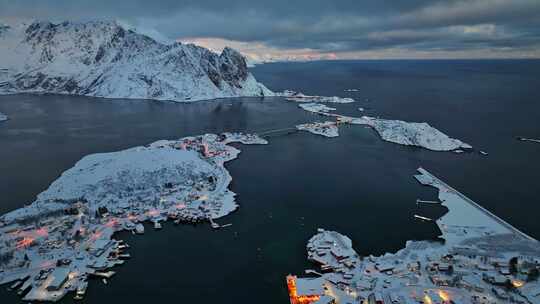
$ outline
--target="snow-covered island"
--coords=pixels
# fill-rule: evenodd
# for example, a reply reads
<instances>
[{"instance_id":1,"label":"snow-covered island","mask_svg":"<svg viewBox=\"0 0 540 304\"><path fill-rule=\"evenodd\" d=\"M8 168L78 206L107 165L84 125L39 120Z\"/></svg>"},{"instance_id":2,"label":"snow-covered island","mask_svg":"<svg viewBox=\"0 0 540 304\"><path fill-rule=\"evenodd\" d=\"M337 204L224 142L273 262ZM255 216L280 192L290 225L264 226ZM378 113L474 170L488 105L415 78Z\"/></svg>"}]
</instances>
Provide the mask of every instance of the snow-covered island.
<instances>
[{"instance_id":1,"label":"snow-covered island","mask_svg":"<svg viewBox=\"0 0 540 304\"><path fill-rule=\"evenodd\" d=\"M324 122L317 122L298 125L295 127L299 130L306 131L317 135L321 135L327 137L338 137L339 135L338 130L337 123L332 121L328 121Z\"/></svg>"},{"instance_id":2,"label":"snow-covered island","mask_svg":"<svg viewBox=\"0 0 540 304\"><path fill-rule=\"evenodd\" d=\"M472 149L472 146L457 139L452 138L426 123L409 122L398 120L381 119L367 116L363 116L359 118L347 117L343 116L339 118L341 122L347 122L352 124L365 125L373 128L383 140L394 143L411 146L417 146L436 151L451 151L459 149Z\"/></svg>"},{"instance_id":3,"label":"snow-covered island","mask_svg":"<svg viewBox=\"0 0 540 304\"><path fill-rule=\"evenodd\" d=\"M316 103L302 103L298 105L298 106L304 110L310 112L318 114L324 113L328 113L337 109L335 108L329 107L325 105Z\"/></svg>"},{"instance_id":4,"label":"snow-covered island","mask_svg":"<svg viewBox=\"0 0 540 304\"><path fill-rule=\"evenodd\" d=\"M239 52L226 47L220 55L192 44L172 43L162 43L113 21L67 22L60 23L42 22L21 22L4 24L0 19L0 94L27 93L49 93L81 95L99 97L169 100L181 102L243 96L270 96L274 94L263 85L257 82L248 69L245 58Z\"/></svg>"},{"instance_id":5,"label":"snow-covered island","mask_svg":"<svg viewBox=\"0 0 540 304\"><path fill-rule=\"evenodd\" d=\"M75 298L83 298L88 282L88 277L92 276L107 279L115 273L108 268L123 263L130 255L124 252L128 245L112 238L114 233L124 229L140 234L144 233L143 221L153 222L156 229L161 229L160 221L171 220L177 223L209 222L214 229L221 226L213 221L236 210L235 194L228 189L231 178L223 163L236 158L240 151L228 144L236 142L247 144L266 144L267 141L255 135L236 133L224 133L220 135L209 134L173 140L161 140L148 145L115 152L88 155L76 163L74 167L66 171L29 205L6 214L0 217L0 284L12 283L11 288L24 294L24 301L57 301L69 292L75 292Z\"/></svg>"},{"instance_id":6,"label":"snow-covered island","mask_svg":"<svg viewBox=\"0 0 540 304\"><path fill-rule=\"evenodd\" d=\"M407 121L383 119L367 116L357 117L353 117L332 113L335 109L319 103L303 103L298 106L306 111L324 116L333 117L340 123L368 126L376 131L381 138L386 141L403 145L422 147L434 151L453 151L463 149L472 149L472 146L457 139L452 138L427 123L405 122Z\"/></svg>"},{"instance_id":7,"label":"snow-covered island","mask_svg":"<svg viewBox=\"0 0 540 304\"><path fill-rule=\"evenodd\" d=\"M313 276L300 278L292 274L286 277L291 304L330 303L340 304L353 303L459 303L470 304L527 303L540 303L540 242L518 230L446 184L421 167L415 178L423 185L434 187L439 190L438 202L448 208L449 212L436 221L444 241L407 241L405 248L393 254L389 253L381 256L362 257L353 249L352 240L338 232L321 229L307 243L308 259L319 266L320 270L308 270ZM419 203L438 203L418 200Z\"/></svg>"},{"instance_id":8,"label":"snow-covered island","mask_svg":"<svg viewBox=\"0 0 540 304\"><path fill-rule=\"evenodd\" d=\"M0 113L0 122L2 122L8 120L8 116L4 114L1 112Z\"/></svg>"},{"instance_id":9,"label":"snow-covered island","mask_svg":"<svg viewBox=\"0 0 540 304\"><path fill-rule=\"evenodd\" d=\"M276 94L285 97L286 100L291 101L297 102L324 103L352 103L356 101L351 98L345 98L334 96L329 97L325 96L316 96L306 95L300 92L296 92L291 90L285 90L284 92Z\"/></svg>"}]
</instances>

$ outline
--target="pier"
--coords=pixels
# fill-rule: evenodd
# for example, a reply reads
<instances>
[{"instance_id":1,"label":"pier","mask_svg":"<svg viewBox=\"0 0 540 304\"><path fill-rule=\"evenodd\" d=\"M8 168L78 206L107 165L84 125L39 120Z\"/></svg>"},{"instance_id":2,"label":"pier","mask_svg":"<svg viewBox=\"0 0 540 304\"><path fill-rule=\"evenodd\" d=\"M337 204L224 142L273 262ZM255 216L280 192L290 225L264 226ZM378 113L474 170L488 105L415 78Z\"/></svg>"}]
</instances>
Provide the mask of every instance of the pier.
<instances>
[{"instance_id":1,"label":"pier","mask_svg":"<svg viewBox=\"0 0 540 304\"><path fill-rule=\"evenodd\" d=\"M229 227L233 225L231 223L222 225L219 224L214 222L212 218L213 217L208 217L208 219L210 223L212 228L215 229L219 229Z\"/></svg>"},{"instance_id":2,"label":"pier","mask_svg":"<svg viewBox=\"0 0 540 304\"><path fill-rule=\"evenodd\" d=\"M305 270L306 275L307 274L311 274L316 275L320 277L321 277L324 275L321 273L311 269L309 269Z\"/></svg>"},{"instance_id":3,"label":"pier","mask_svg":"<svg viewBox=\"0 0 540 304\"><path fill-rule=\"evenodd\" d=\"M414 217L415 218L426 221L433 221L432 219L424 216L422 216L415 214Z\"/></svg>"},{"instance_id":4,"label":"pier","mask_svg":"<svg viewBox=\"0 0 540 304\"><path fill-rule=\"evenodd\" d=\"M416 170L424 176L432 180L428 181L419 177L415 176L420 183L424 185L430 185L435 186L436 183L444 187L447 192L452 192L458 196L463 200L489 217L499 224L512 232L516 235L525 239L532 241L537 241L537 240L514 227L505 221L481 206L464 195L455 189L445 183L426 170L421 167Z\"/></svg>"},{"instance_id":5,"label":"pier","mask_svg":"<svg viewBox=\"0 0 540 304\"><path fill-rule=\"evenodd\" d=\"M517 137L518 140L523 141L527 141L536 143L540 143L540 139L529 138L521 137Z\"/></svg>"},{"instance_id":6,"label":"pier","mask_svg":"<svg viewBox=\"0 0 540 304\"><path fill-rule=\"evenodd\" d=\"M440 201L436 201L424 200L417 199L416 204L417 202L417 205L421 204L425 204L440 205L441 203Z\"/></svg>"}]
</instances>

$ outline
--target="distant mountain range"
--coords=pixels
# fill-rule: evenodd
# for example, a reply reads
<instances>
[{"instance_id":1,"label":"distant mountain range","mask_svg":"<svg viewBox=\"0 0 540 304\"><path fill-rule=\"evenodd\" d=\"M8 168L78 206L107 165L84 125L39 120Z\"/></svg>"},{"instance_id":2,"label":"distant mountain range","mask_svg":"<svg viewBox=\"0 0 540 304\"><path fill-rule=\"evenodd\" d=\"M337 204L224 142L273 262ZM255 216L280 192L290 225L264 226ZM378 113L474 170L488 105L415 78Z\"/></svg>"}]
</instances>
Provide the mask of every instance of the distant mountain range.
<instances>
[{"instance_id":1,"label":"distant mountain range","mask_svg":"<svg viewBox=\"0 0 540 304\"><path fill-rule=\"evenodd\" d=\"M269 96L274 94L259 82L249 73L245 58L238 52L230 48L225 48L220 55L191 44L174 43L170 44L161 43L149 37L126 28L113 21L93 21L91 22L65 22L57 24L49 22L34 22L6 24L0 22L0 94L23 93L52 93L82 95L99 97L149 99L181 101L190 101L242 96Z\"/></svg>"}]
</instances>

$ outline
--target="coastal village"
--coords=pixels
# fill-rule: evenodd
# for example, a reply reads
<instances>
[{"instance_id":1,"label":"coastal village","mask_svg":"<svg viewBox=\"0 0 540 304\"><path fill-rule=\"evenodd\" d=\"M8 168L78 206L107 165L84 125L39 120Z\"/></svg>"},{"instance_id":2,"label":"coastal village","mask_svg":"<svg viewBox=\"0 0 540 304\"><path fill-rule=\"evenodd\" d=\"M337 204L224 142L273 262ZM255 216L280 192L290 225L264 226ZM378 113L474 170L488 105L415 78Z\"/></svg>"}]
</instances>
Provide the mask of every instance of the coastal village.
<instances>
[{"instance_id":1,"label":"coastal village","mask_svg":"<svg viewBox=\"0 0 540 304\"><path fill-rule=\"evenodd\" d=\"M143 223L148 222L156 229L161 229L161 223L170 220L176 224L206 222L216 229L224 227L214 221L235 210L234 194L227 189L232 178L223 166L225 162L236 158L240 151L228 144L235 142L247 144L267 144L265 140L255 135L236 133L224 133L220 135L209 134L172 141L159 141L144 147L139 147L118 152L86 157L65 173L31 205L0 217L0 284L8 284L10 289L22 296L24 301L57 301L72 291L76 299L83 299L88 285L88 279L92 277L100 279L106 284L108 279L116 273L110 268L124 263L131 256L126 251L129 245L113 237L116 232L126 230L136 234L144 234ZM147 153L157 156L152 159Z\"/></svg>"},{"instance_id":2,"label":"coastal village","mask_svg":"<svg viewBox=\"0 0 540 304\"><path fill-rule=\"evenodd\" d=\"M308 259L318 266L319 270L307 270L308 278L289 274L286 278L291 304L325 303L348 304L358 303L369 304L407 304L411 303L436 304L462 303L481 304L510 303L540 303L540 242L518 230L444 183L426 170L421 168L415 178L423 185L434 187L439 190L439 203L448 208L449 212L436 221L442 233L443 242L409 241L403 249L394 254L389 253L378 257L373 256L361 257L356 253L349 238L337 232L320 229L307 243Z\"/></svg>"},{"instance_id":3,"label":"coastal village","mask_svg":"<svg viewBox=\"0 0 540 304\"><path fill-rule=\"evenodd\" d=\"M0 12L0 186L2 197L0 220L0 286L10 292L0 304L56 302L69 303L149 302L242 303L341 304L540 304L540 241L478 204L421 166L409 180L423 190L420 198L403 178L403 172L422 164L455 179L475 195L493 198L492 205L538 238L538 181L540 146L540 0L368 1L96 1L43 1L2 1ZM249 148L252 156L229 167L237 180L234 188L226 164L239 157L241 145L268 145L268 138L286 134L299 141L280 138L268 149ZM416 240L434 232L406 226L411 209L401 203L417 207L409 220L436 225L441 234L428 240ZM233 189L242 191L242 203L255 202L247 212L225 218L240 207ZM403 240L403 235L412 236L397 252L372 255ZM296 86L312 94L347 94L343 97L310 95L290 90L275 93L286 86ZM304 242L309 269L298 269L298 255ZM144 269L127 269L122 266L137 255ZM142 243L137 252L125 240L131 235ZM174 225L182 230L174 235L156 232ZM203 134L233 129L257 132ZM90 289L97 284L109 285L108 292ZM127 281L111 281L124 272ZM442 217L429 217L444 208ZM207 228L195 232L188 225ZM350 226L354 231L332 231Z\"/></svg>"},{"instance_id":4,"label":"coastal village","mask_svg":"<svg viewBox=\"0 0 540 304\"><path fill-rule=\"evenodd\" d=\"M306 131L314 134L321 135L327 137L335 137L339 136L337 122L327 121L325 122L320 122L310 123L298 125L295 127L299 130Z\"/></svg>"}]
</instances>

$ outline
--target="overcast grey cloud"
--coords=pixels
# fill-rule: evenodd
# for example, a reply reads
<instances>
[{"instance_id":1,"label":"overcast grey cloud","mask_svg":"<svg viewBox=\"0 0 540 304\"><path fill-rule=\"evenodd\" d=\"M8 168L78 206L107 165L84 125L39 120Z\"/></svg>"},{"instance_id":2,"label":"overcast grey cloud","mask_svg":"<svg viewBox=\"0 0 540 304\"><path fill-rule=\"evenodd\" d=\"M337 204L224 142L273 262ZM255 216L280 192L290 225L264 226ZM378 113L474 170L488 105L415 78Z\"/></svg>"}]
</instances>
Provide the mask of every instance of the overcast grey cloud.
<instances>
[{"instance_id":1,"label":"overcast grey cloud","mask_svg":"<svg viewBox=\"0 0 540 304\"><path fill-rule=\"evenodd\" d=\"M231 41L257 43L286 53L290 50L306 49L318 54L359 54L387 54L392 51L404 55L438 53L451 57L452 52L466 57L467 52L477 56L540 57L540 0L456 0L438 1L414 0L400 1L378 0L288 0L262 1L250 0L228 1L202 0L163 0L159 1L125 0L106 1L102 0L28 0L14 1L0 0L0 18L31 18L56 20L117 19L154 34L159 33L171 39L219 38Z\"/></svg>"}]
</instances>

